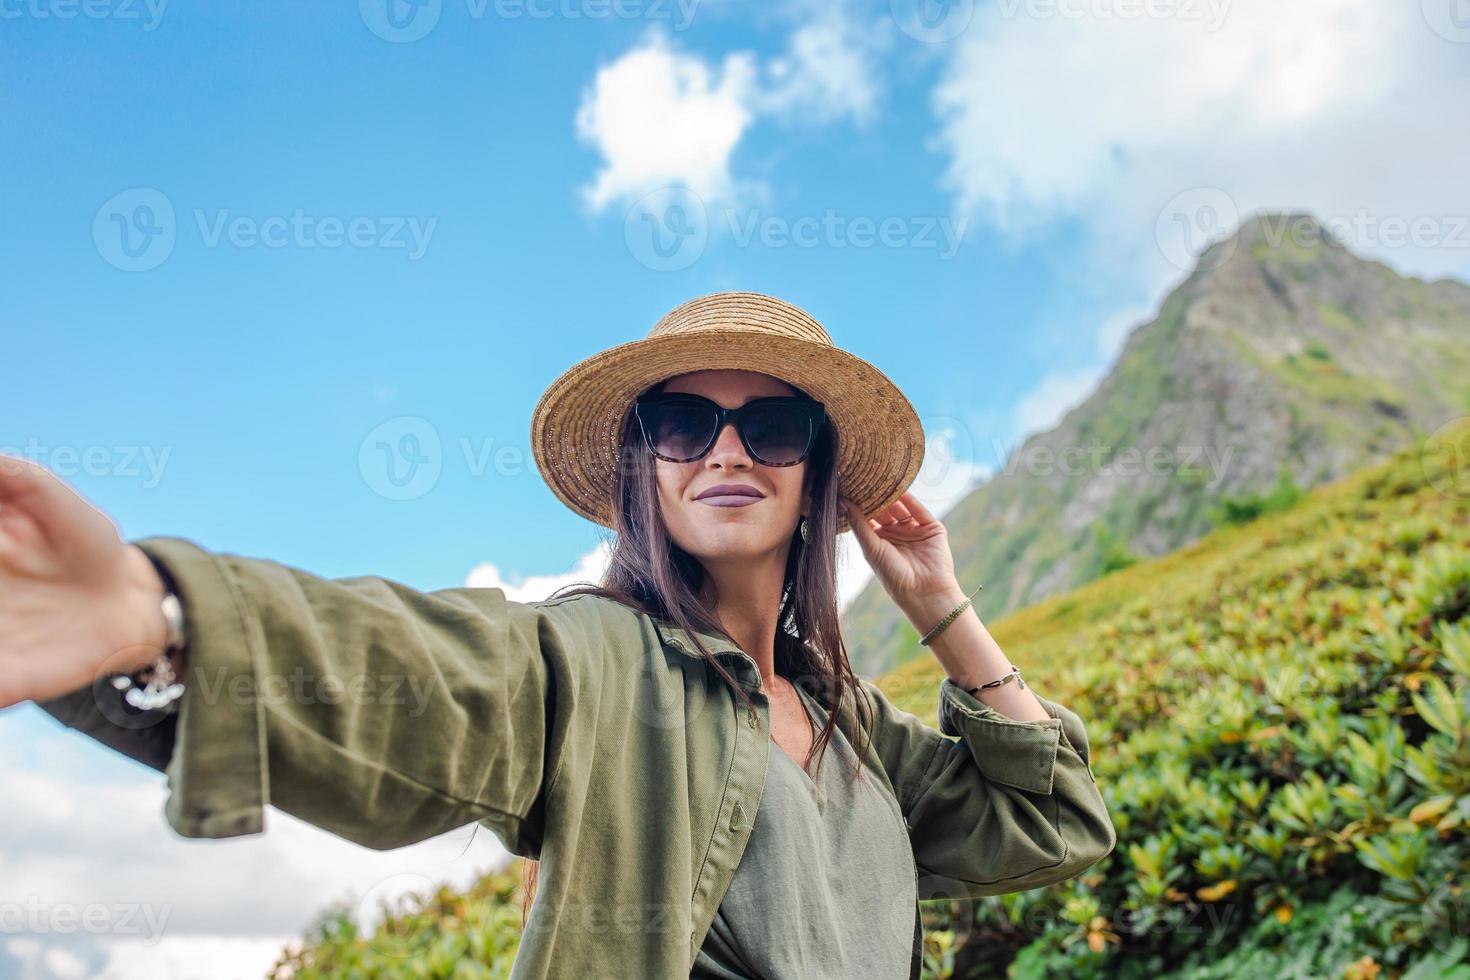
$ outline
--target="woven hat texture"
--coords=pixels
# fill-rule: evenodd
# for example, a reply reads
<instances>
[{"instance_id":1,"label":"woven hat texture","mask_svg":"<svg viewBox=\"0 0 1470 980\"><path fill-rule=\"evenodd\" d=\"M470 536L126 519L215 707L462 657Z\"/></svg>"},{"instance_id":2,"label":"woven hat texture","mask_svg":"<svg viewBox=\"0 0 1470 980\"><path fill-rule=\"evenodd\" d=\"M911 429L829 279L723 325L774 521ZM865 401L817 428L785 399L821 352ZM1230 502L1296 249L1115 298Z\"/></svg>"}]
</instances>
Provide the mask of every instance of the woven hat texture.
<instances>
[{"instance_id":1,"label":"woven hat texture","mask_svg":"<svg viewBox=\"0 0 1470 980\"><path fill-rule=\"evenodd\" d=\"M611 528L619 435L637 396L659 381L691 371L734 368L767 373L795 386L825 404L829 422L839 431L838 488L866 514L873 516L897 500L915 479L924 458L924 433L914 407L894 383L871 363L836 346L825 328L803 309L770 295L743 291L724 291L696 297L667 312L641 340L630 341L589 356L570 367L547 388L536 405L531 424L532 453L539 472L558 498L574 511L602 526ZM838 532L851 529L844 513L839 515Z\"/></svg>"}]
</instances>

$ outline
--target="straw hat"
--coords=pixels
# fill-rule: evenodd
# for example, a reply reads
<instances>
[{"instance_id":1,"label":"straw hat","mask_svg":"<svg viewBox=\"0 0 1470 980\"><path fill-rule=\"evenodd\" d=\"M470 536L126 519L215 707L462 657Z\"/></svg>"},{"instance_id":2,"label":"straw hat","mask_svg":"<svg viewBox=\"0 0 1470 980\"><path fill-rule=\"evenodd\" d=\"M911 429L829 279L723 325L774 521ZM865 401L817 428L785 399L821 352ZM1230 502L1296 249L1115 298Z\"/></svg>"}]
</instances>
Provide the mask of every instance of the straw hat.
<instances>
[{"instance_id":1,"label":"straw hat","mask_svg":"<svg viewBox=\"0 0 1470 980\"><path fill-rule=\"evenodd\" d=\"M709 369L743 369L773 375L824 403L829 421L839 432L838 491L852 499L866 515L875 515L897 500L912 484L924 457L924 432L912 404L889 378L868 362L835 346L826 330L805 311L776 297L752 292L731 291L708 294L680 304L660 319L644 339L624 343L581 360L559 376L539 398L531 422L531 444L536 466L554 493L572 510L605 527L614 527L613 504L619 437L635 397L659 381L678 374ZM850 530L845 513L839 513L838 532Z\"/></svg>"}]
</instances>

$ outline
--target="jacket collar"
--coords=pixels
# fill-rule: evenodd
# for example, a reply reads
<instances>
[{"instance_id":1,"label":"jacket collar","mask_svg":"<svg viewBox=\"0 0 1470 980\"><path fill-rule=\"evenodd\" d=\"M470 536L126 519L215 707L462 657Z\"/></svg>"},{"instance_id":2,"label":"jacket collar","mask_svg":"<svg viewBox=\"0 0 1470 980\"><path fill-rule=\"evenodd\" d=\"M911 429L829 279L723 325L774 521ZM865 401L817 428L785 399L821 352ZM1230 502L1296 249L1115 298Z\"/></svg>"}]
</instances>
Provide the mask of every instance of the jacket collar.
<instances>
[{"instance_id":1,"label":"jacket collar","mask_svg":"<svg viewBox=\"0 0 1470 980\"><path fill-rule=\"evenodd\" d=\"M720 659L733 663L737 676L743 675L747 686L759 687L759 670L753 659L730 640L722 636L698 630L698 635L713 654ZM651 616L650 618L662 642L695 659L704 659L692 642L689 633L668 621Z\"/></svg>"}]
</instances>

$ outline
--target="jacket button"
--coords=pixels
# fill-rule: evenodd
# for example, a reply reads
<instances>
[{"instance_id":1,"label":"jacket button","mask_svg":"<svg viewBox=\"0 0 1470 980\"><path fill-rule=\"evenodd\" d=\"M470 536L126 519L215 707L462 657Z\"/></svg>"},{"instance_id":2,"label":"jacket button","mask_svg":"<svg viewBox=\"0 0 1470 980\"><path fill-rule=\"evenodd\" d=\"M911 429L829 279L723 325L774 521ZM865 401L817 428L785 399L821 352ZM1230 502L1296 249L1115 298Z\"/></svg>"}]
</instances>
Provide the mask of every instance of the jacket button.
<instances>
[{"instance_id":1,"label":"jacket button","mask_svg":"<svg viewBox=\"0 0 1470 980\"><path fill-rule=\"evenodd\" d=\"M741 803L736 802L732 810L730 822L730 831L737 832L741 828L743 821L743 807Z\"/></svg>"},{"instance_id":2,"label":"jacket button","mask_svg":"<svg viewBox=\"0 0 1470 980\"><path fill-rule=\"evenodd\" d=\"M748 714L747 718L749 727L753 729L758 727L758 718L753 714Z\"/></svg>"}]
</instances>

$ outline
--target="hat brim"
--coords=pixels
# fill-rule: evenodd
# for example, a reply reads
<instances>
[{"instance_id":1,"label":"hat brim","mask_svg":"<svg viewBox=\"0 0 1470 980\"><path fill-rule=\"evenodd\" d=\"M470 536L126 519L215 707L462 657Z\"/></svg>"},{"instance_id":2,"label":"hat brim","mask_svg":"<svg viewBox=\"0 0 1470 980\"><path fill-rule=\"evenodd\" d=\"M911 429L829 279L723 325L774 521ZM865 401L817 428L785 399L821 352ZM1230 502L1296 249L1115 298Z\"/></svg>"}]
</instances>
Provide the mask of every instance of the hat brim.
<instances>
[{"instance_id":1,"label":"hat brim","mask_svg":"<svg viewBox=\"0 0 1470 980\"><path fill-rule=\"evenodd\" d=\"M840 434L837 467L840 490L867 515L875 515L899 499L914 481L923 462L925 446L922 425L910 401L886 375L862 358L830 345L734 328L712 335L708 332L660 335L627 342L584 359L557 378L537 402L531 425L532 452L540 474L558 498L575 512L604 527L614 527L613 504L619 435L636 396L657 382L678 374L709 369L742 369L769 374L799 388L825 404L829 420ZM838 512L838 533L851 529L845 513Z\"/></svg>"}]
</instances>

